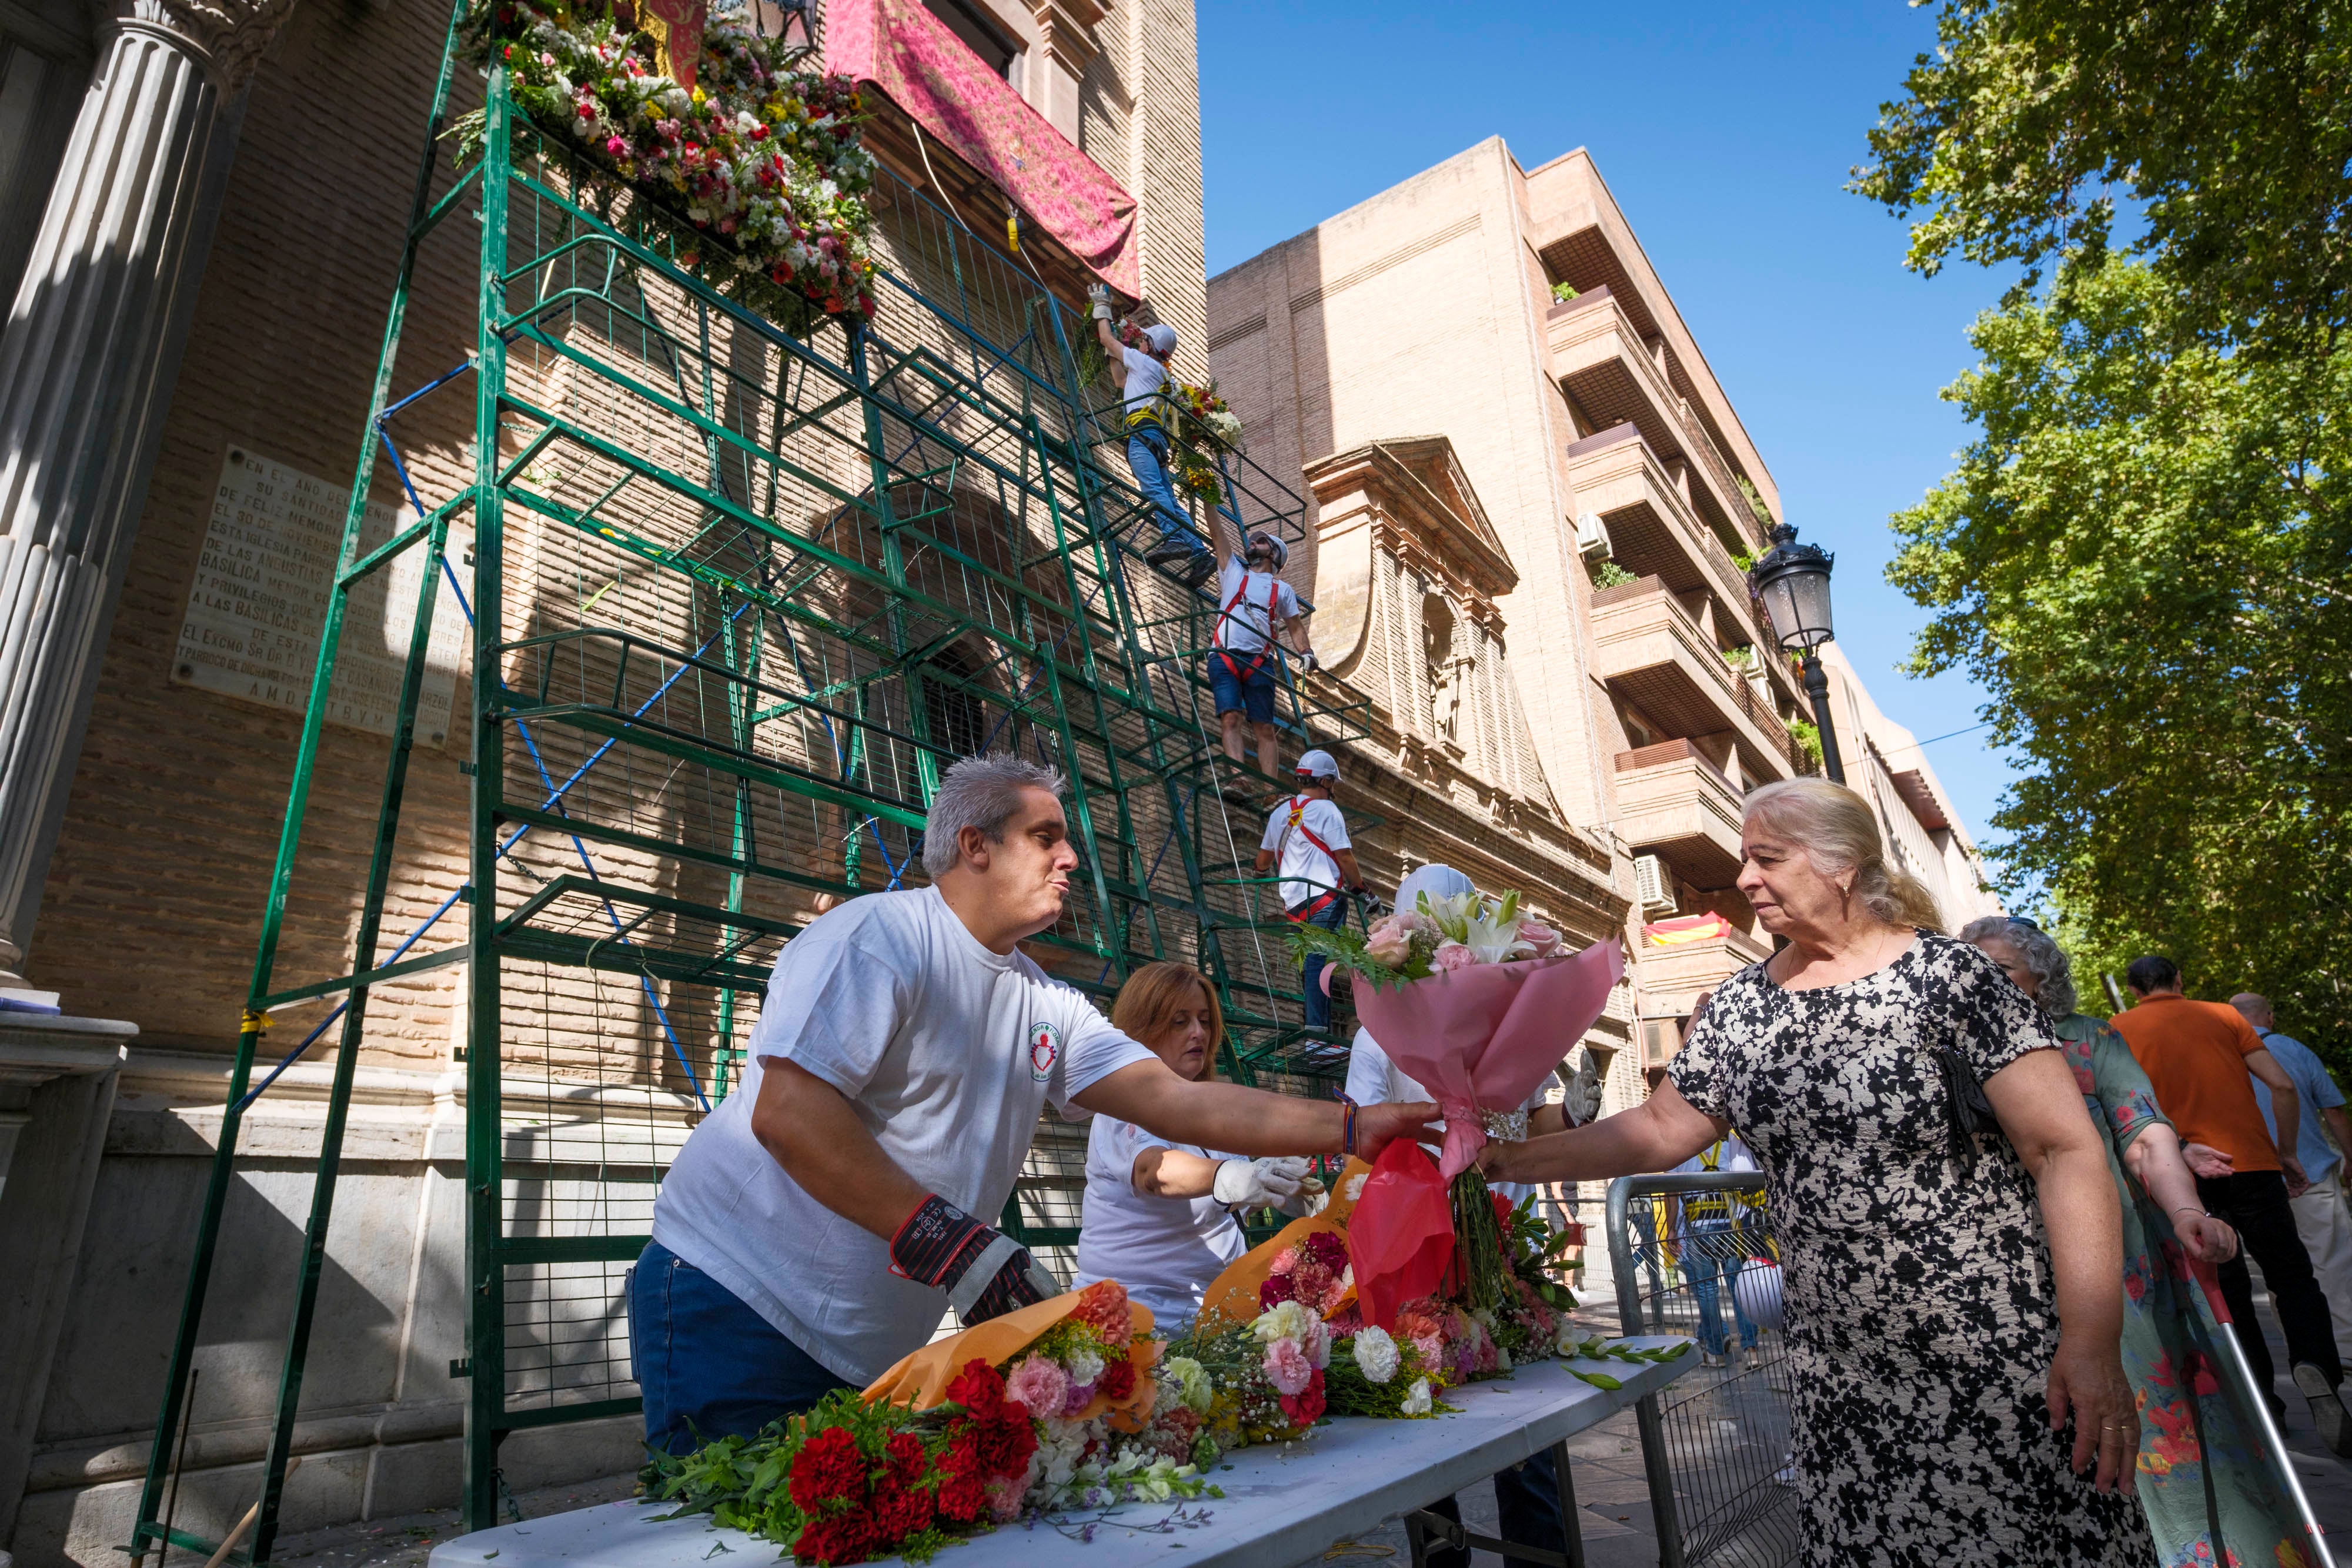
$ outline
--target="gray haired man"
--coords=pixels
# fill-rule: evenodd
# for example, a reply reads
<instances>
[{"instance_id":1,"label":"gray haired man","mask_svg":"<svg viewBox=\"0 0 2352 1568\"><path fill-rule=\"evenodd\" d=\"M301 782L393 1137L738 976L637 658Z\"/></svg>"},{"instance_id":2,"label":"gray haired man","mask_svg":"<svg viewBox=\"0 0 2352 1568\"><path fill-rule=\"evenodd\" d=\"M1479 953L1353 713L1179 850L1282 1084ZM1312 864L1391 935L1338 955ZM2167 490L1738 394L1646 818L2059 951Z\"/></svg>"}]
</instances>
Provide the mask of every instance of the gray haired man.
<instances>
[{"instance_id":1,"label":"gray haired man","mask_svg":"<svg viewBox=\"0 0 2352 1568\"><path fill-rule=\"evenodd\" d=\"M692 1133L664 1181L631 1290L631 1339L651 1447L674 1452L807 1408L832 1389L866 1384L927 1341L949 1305L969 1324L1057 1293L1061 1287L1019 1245L987 1224L1010 1197L1044 1103L1110 1115L1174 1141L1254 1156L1349 1152L1370 1157L1397 1135L1419 1135L1436 1110L1429 1103L1358 1108L1181 1078L1017 949L1061 917L1078 856L1068 836L1057 773L1005 755L968 758L947 770L928 816L923 858L930 886L855 898L818 918L785 948L773 971L740 1089Z\"/></svg>"}]
</instances>

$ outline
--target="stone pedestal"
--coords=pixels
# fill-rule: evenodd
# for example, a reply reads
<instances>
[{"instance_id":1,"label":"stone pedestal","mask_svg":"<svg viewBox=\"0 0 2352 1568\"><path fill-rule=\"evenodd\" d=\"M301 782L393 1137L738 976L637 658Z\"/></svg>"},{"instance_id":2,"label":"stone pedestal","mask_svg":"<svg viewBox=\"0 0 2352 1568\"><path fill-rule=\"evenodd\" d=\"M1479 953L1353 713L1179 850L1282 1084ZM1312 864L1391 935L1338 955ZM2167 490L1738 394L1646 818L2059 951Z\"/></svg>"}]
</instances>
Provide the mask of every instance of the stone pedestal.
<instances>
[{"instance_id":1,"label":"stone pedestal","mask_svg":"<svg viewBox=\"0 0 2352 1568\"><path fill-rule=\"evenodd\" d=\"M9 1348L0 1358L0 1544L8 1541L23 1491L54 1357L65 1320L121 1067L135 1025L111 1020L0 1013L0 1344Z\"/></svg>"},{"instance_id":2,"label":"stone pedestal","mask_svg":"<svg viewBox=\"0 0 2352 1568\"><path fill-rule=\"evenodd\" d=\"M0 984L21 969L171 393L234 144L234 102L293 0L135 0L106 50L85 97L0 343Z\"/></svg>"}]
</instances>

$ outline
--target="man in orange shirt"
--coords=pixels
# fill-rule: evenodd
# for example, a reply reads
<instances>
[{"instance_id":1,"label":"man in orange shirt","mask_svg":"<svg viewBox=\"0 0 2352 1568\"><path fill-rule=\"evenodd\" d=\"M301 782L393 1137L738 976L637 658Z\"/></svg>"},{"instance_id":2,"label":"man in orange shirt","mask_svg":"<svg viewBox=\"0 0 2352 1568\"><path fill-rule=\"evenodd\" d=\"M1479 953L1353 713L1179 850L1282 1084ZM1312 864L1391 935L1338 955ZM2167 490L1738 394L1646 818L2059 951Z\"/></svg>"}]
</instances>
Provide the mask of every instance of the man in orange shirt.
<instances>
[{"instance_id":1,"label":"man in orange shirt","mask_svg":"<svg viewBox=\"0 0 2352 1568\"><path fill-rule=\"evenodd\" d=\"M2198 1177L2199 1196L2209 1212L2235 1227L2244 1243L2236 1256L2219 1269L2219 1284L2255 1382L2277 1411L2284 1409L2272 1392L2275 1370L2254 1315L2248 1253L2261 1267L2289 1348L2294 1384L2308 1401L2322 1438L2339 1455L2352 1454L2352 1419L2336 1392L2343 1375L2333 1336L2330 1310L2295 1224L2289 1198L2308 1185L2294 1153L2301 1107L2293 1082L2234 1008L2185 998L2177 965L2160 955L2136 958L2126 974L2139 1005L2111 1019L2152 1083L2160 1110L2173 1122L2182 1142L2206 1145L2230 1159L2228 1175ZM2252 1090L2256 1078L2270 1090L2277 1130L2275 1140Z\"/></svg>"}]
</instances>

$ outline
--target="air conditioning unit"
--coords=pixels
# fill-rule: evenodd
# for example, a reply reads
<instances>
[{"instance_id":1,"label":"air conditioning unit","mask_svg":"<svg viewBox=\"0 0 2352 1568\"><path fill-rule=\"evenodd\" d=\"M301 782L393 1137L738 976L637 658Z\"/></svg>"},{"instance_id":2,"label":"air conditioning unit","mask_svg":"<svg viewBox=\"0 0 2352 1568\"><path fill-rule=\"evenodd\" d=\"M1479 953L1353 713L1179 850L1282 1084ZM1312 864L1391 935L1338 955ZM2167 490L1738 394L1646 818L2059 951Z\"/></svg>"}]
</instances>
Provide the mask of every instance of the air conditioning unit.
<instances>
[{"instance_id":1,"label":"air conditioning unit","mask_svg":"<svg viewBox=\"0 0 2352 1568\"><path fill-rule=\"evenodd\" d=\"M1614 552L1605 523L1598 514L1586 510L1578 516L1575 524L1577 543L1580 556L1589 560L1609 559Z\"/></svg>"},{"instance_id":2,"label":"air conditioning unit","mask_svg":"<svg viewBox=\"0 0 2352 1568\"><path fill-rule=\"evenodd\" d=\"M1661 859L1654 855L1640 855L1633 858L1639 901L1645 915L1672 914L1678 907L1672 877Z\"/></svg>"}]
</instances>

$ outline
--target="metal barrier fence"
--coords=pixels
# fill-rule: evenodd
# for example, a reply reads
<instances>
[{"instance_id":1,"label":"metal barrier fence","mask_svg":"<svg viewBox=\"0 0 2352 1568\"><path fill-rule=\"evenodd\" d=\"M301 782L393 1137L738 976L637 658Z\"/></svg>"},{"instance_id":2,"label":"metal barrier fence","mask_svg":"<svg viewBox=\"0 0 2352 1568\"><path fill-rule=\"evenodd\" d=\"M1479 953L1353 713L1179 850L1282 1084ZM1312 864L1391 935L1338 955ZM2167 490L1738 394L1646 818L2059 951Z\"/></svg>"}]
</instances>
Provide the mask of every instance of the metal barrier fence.
<instances>
[{"instance_id":1,"label":"metal barrier fence","mask_svg":"<svg viewBox=\"0 0 2352 1568\"><path fill-rule=\"evenodd\" d=\"M1685 1333L1700 1341L1703 1364L1635 1406L1664 1568L1777 1568L1798 1559L1799 1544L1790 1430L1791 1372L1780 1327L1780 1274L1759 1174L1721 1172L1618 1178L1609 1188L1605 1222L1623 1333Z\"/></svg>"}]
</instances>

